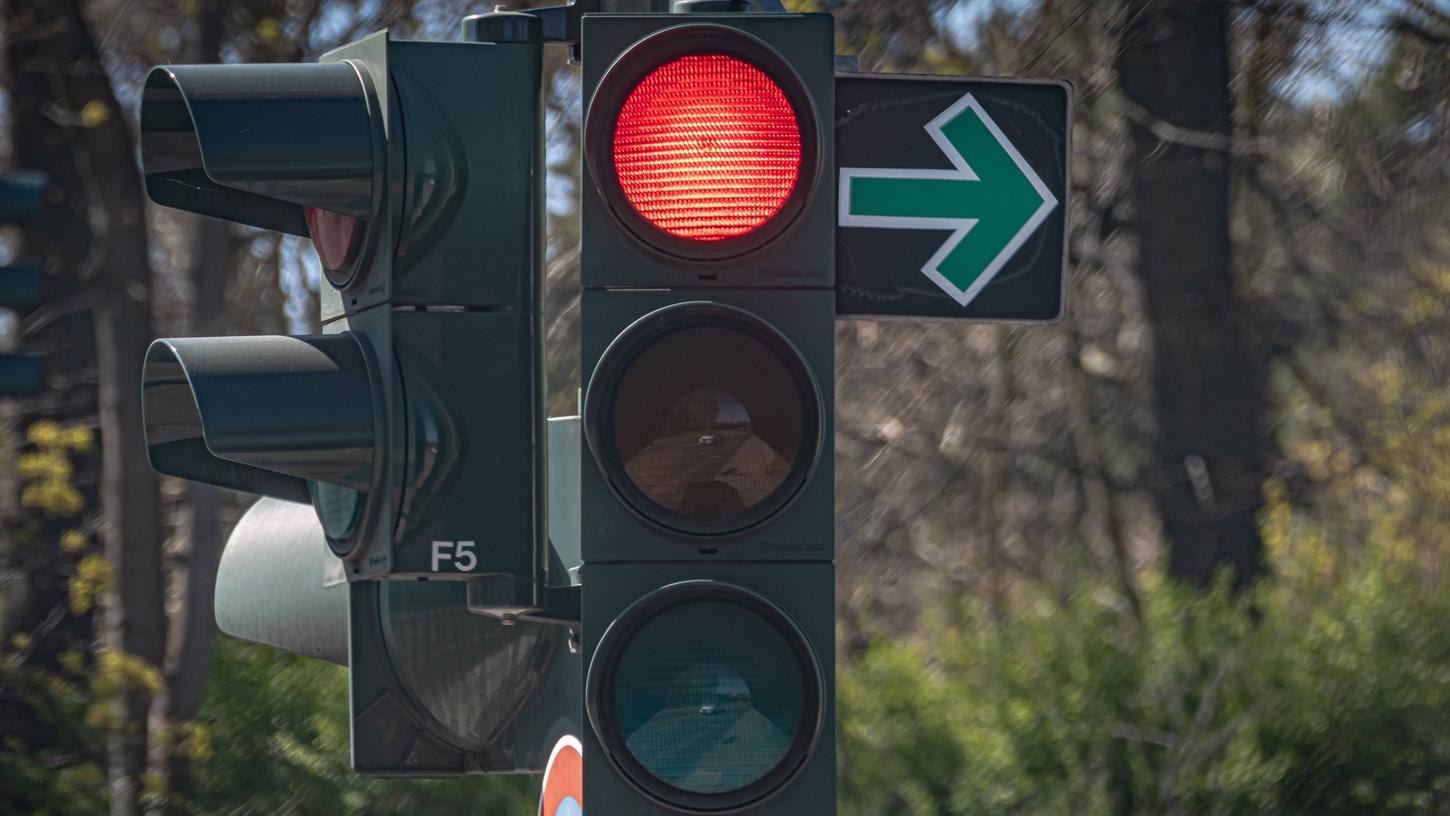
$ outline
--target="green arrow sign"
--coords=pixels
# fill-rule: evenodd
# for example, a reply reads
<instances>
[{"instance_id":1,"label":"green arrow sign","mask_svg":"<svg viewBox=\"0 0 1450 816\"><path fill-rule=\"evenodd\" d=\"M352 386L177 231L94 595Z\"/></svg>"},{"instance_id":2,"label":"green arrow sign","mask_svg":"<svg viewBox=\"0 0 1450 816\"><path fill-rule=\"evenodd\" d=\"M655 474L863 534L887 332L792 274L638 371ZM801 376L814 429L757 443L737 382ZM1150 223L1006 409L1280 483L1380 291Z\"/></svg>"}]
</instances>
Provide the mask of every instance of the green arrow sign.
<instances>
[{"instance_id":1,"label":"green arrow sign","mask_svg":"<svg viewBox=\"0 0 1450 816\"><path fill-rule=\"evenodd\" d=\"M922 272L962 306L966 306L992 279L1060 202L973 96L969 92L925 125L927 132L953 165L951 171L898 168L841 168L839 224L844 227L931 230L950 230L951 234L922 268Z\"/></svg>"}]
</instances>

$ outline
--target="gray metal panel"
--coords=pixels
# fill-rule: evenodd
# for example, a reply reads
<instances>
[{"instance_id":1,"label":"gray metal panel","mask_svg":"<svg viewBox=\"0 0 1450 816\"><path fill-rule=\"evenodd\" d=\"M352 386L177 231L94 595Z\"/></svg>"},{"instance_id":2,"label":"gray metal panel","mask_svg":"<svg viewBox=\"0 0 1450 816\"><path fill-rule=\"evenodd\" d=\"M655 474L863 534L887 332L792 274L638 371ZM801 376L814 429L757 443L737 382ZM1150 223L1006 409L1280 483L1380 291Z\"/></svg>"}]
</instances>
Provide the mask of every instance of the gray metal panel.
<instances>
[{"instance_id":1,"label":"gray metal panel","mask_svg":"<svg viewBox=\"0 0 1450 816\"><path fill-rule=\"evenodd\" d=\"M547 587L577 586L579 582L579 567L581 563L580 492L581 421L579 416L552 418L548 419L548 537L550 552L547 562Z\"/></svg>"},{"instance_id":2,"label":"gray metal panel","mask_svg":"<svg viewBox=\"0 0 1450 816\"><path fill-rule=\"evenodd\" d=\"M263 497L248 510L232 533L219 561L214 608L218 627L227 634L253 642L274 646L294 653L344 665L348 662L348 591L344 585L323 586L328 562L336 560L328 553L322 528L311 507Z\"/></svg>"}]
</instances>

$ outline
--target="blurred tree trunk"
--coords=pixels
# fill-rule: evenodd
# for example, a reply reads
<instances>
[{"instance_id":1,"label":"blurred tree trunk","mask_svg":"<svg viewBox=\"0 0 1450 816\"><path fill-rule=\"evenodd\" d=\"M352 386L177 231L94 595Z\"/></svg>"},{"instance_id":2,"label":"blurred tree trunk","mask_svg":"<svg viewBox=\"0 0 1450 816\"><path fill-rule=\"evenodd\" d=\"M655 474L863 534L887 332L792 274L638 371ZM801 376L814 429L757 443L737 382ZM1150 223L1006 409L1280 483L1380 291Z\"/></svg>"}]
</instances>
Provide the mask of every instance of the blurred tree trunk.
<instances>
[{"instance_id":1,"label":"blurred tree trunk","mask_svg":"<svg viewBox=\"0 0 1450 816\"><path fill-rule=\"evenodd\" d=\"M147 462L141 415L140 384L142 359L151 334L148 238L141 181L135 163L135 145L77 0L5 0L18 144L39 145L36 168L50 172L61 200L73 210L66 233L58 237L75 261L60 272L81 280L94 327L97 360L98 406L102 461L100 496L104 549L114 577L104 605L102 687L116 689L107 744L112 814L129 816L137 811L147 759L147 709L155 675L162 662L165 632L158 481Z\"/></svg>"},{"instance_id":2,"label":"blurred tree trunk","mask_svg":"<svg viewBox=\"0 0 1450 816\"><path fill-rule=\"evenodd\" d=\"M219 517L223 491L202 483L187 483L181 521L176 532L176 552L170 579L172 599L167 647L164 694L152 704L152 772L164 785L167 795L164 806L159 802L153 812L184 815L193 812L188 804L194 789L191 763L194 745L188 738L188 726L199 714L215 639L214 604L216 572L221 548ZM226 222L201 216L195 231L195 263L192 270L193 293L190 335L213 336L225 333L225 287L234 259L235 246Z\"/></svg>"},{"instance_id":3,"label":"blurred tree trunk","mask_svg":"<svg viewBox=\"0 0 1450 816\"><path fill-rule=\"evenodd\" d=\"M166 794L149 807L150 812L180 816L194 812L190 805L195 788L192 764L195 746L189 726L199 714L215 638L213 607L217 566L221 548L218 518L222 491L200 483L187 483L181 522L176 531L176 557L171 570L172 601L167 642L164 693L153 702L151 713L151 772ZM194 227L188 334L209 337L226 333L226 293L235 249L227 222L200 215ZM225 0L203 0L200 10L200 34L196 51L197 63L219 63L224 27Z\"/></svg>"},{"instance_id":4,"label":"blurred tree trunk","mask_svg":"<svg viewBox=\"0 0 1450 816\"><path fill-rule=\"evenodd\" d=\"M1123 24L1116 73L1125 96L1131 134L1129 173L1138 246L1137 270L1144 288L1154 342L1160 475L1155 488L1165 531L1170 543L1169 573L1198 584L1208 583L1219 566L1232 566L1237 588L1246 587L1262 568L1262 545L1255 518L1260 505L1264 454L1260 425L1265 405L1263 378L1242 334L1240 305L1231 278L1229 220L1232 124L1230 106L1226 0L1122 0Z\"/></svg>"},{"instance_id":5,"label":"blurred tree trunk","mask_svg":"<svg viewBox=\"0 0 1450 816\"><path fill-rule=\"evenodd\" d=\"M0 7L4 22L9 101L6 109L15 169L42 169L49 174L49 186L38 217L22 226L21 258L43 263L46 273L42 302L20 321L16 334L19 349L44 355L45 389L37 395L5 400L0 410L5 459L0 491L0 640L9 645L17 632L30 636L30 645L21 656L26 666L52 672L61 672L60 657L70 652L91 656L95 639L95 616L89 608L77 614L70 607L69 584L83 558L99 556L96 546L87 535L85 547L60 547L65 531L89 531L99 503L99 461L94 452L70 457L75 471L70 481L83 500L74 514L21 503L24 480L15 469L30 428L42 419L68 426L94 427L96 404L96 347L85 285L76 273L87 253L87 242L74 239L84 229L84 211L73 206L80 174L43 107L49 77L34 61L35 17L24 13L28 6L8 0ZM0 730L18 753L35 754L63 743L66 737L45 712L13 688L0 689ZM16 789L14 779L0 778L0 800L20 813L45 806L25 798L35 792Z\"/></svg>"},{"instance_id":6,"label":"blurred tree trunk","mask_svg":"<svg viewBox=\"0 0 1450 816\"><path fill-rule=\"evenodd\" d=\"M192 762L195 745L189 727L199 714L215 639L214 604L216 572L221 548L219 517L223 490L199 483L186 483L184 508L175 533L175 553L170 572L171 597L163 694L153 702L151 713L151 772L167 793L149 808L152 813L189 814L194 785ZM236 246L225 221L199 216L194 235L193 296L189 333L200 337L225 334L226 282L233 264Z\"/></svg>"},{"instance_id":7,"label":"blurred tree trunk","mask_svg":"<svg viewBox=\"0 0 1450 816\"><path fill-rule=\"evenodd\" d=\"M1068 423L1073 445L1075 480L1082 510L1077 527L1086 527L1090 515L1095 515L1107 542L1112 571L1133 618L1140 623L1143 619L1142 595L1138 588L1119 503L1120 499L1106 479L1107 468L1099 430L1101 419L1089 377L1082 364L1083 346L1081 330L1071 313L1064 318L1071 397L1068 401Z\"/></svg>"}]
</instances>

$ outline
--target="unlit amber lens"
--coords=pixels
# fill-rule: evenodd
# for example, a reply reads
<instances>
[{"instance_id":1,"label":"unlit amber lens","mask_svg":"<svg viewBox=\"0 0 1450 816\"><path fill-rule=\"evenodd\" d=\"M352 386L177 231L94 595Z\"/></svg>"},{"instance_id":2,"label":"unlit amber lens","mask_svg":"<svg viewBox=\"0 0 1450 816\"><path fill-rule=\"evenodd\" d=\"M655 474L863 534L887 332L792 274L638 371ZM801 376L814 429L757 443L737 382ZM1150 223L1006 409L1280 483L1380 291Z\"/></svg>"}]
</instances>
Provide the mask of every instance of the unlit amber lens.
<instances>
[{"instance_id":1,"label":"unlit amber lens","mask_svg":"<svg viewBox=\"0 0 1450 816\"><path fill-rule=\"evenodd\" d=\"M804 444L801 394L786 365L772 349L750 335L722 327L705 326L685 328L664 336L641 352L620 379L614 409L614 440L624 471L635 487L657 505L692 521L726 521L777 495L786 482Z\"/></svg>"}]
</instances>

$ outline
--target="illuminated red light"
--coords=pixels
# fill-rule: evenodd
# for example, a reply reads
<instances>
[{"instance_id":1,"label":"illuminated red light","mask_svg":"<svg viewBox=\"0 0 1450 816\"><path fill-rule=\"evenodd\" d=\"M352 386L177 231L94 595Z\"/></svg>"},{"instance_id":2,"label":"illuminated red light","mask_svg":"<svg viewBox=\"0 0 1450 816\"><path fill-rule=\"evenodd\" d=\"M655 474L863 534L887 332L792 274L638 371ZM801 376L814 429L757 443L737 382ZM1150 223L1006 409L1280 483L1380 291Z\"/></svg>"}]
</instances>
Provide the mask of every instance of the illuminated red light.
<instances>
[{"instance_id":1,"label":"illuminated red light","mask_svg":"<svg viewBox=\"0 0 1450 816\"><path fill-rule=\"evenodd\" d=\"M615 124L613 146L615 172L625 198L645 220L668 234L696 241L719 241L744 235L767 223L788 201L800 178L803 146L795 111L779 85L768 74L746 61L723 54L695 54L674 59L648 73L624 101Z\"/></svg>"},{"instance_id":2,"label":"illuminated red light","mask_svg":"<svg viewBox=\"0 0 1450 816\"><path fill-rule=\"evenodd\" d=\"M308 229L323 266L327 270L345 272L355 263L365 234L366 221L324 209L306 207L305 214Z\"/></svg>"}]
</instances>

